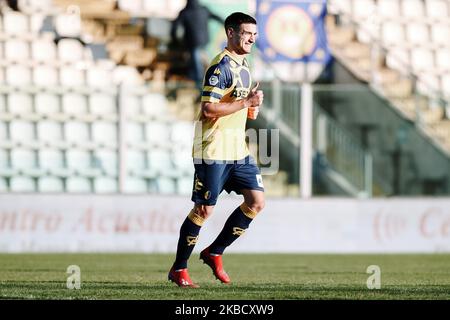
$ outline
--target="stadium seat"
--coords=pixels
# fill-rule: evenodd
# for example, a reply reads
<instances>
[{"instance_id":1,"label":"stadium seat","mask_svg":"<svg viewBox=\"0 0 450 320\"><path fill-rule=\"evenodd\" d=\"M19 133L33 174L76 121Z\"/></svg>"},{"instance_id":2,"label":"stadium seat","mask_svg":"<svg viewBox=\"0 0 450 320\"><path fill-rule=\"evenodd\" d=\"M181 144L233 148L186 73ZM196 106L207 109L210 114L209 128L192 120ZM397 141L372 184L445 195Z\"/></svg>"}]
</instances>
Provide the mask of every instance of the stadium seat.
<instances>
[{"instance_id":1,"label":"stadium seat","mask_svg":"<svg viewBox=\"0 0 450 320\"><path fill-rule=\"evenodd\" d=\"M445 0L426 0L425 3L427 15L428 17L437 18L441 18L448 19L449 13L449 7Z\"/></svg>"},{"instance_id":2,"label":"stadium seat","mask_svg":"<svg viewBox=\"0 0 450 320\"><path fill-rule=\"evenodd\" d=\"M90 141L89 134L89 127L87 123L76 121L69 121L64 124L64 130L65 138L68 142L72 142L77 143L81 145L86 142Z\"/></svg>"},{"instance_id":3,"label":"stadium seat","mask_svg":"<svg viewBox=\"0 0 450 320\"><path fill-rule=\"evenodd\" d=\"M178 148L174 150L171 157L173 161L175 167L178 171L187 172L191 172L193 169L192 154L192 150L193 149L184 147L185 148Z\"/></svg>"},{"instance_id":4,"label":"stadium seat","mask_svg":"<svg viewBox=\"0 0 450 320\"><path fill-rule=\"evenodd\" d=\"M448 100L450 97L450 74L446 74L441 77L442 84L442 89L444 96L446 96Z\"/></svg>"},{"instance_id":5,"label":"stadium seat","mask_svg":"<svg viewBox=\"0 0 450 320\"><path fill-rule=\"evenodd\" d=\"M367 19L373 17L376 12L376 7L374 1L375 0L359 0L357 1L353 1L353 17L359 21L362 21Z\"/></svg>"},{"instance_id":6,"label":"stadium seat","mask_svg":"<svg viewBox=\"0 0 450 320\"><path fill-rule=\"evenodd\" d=\"M99 177L94 179L94 192L97 193L114 193L118 192L118 184L117 179L106 177Z\"/></svg>"},{"instance_id":7,"label":"stadium seat","mask_svg":"<svg viewBox=\"0 0 450 320\"><path fill-rule=\"evenodd\" d=\"M61 123L54 121L46 120L42 120L37 123L37 127L38 139L43 142L59 142L63 141L62 132L62 127Z\"/></svg>"},{"instance_id":8,"label":"stadium seat","mask_svg":"<svg viewBox=\"0 0 450 320\"><path fill-rule=\"evenodd\" d=\"M83 95L75 93L67 93L62 96L62 104L63 112L70 115L84 115L88 114L88 110L87 97Z\"/></svg>"},{"instance_id":9,"label":"stadium seat","mask_svg":"<svg viewBox=\"0 0 450 320\"><path fill-rule=\"evenodd\" d=\"M7 95L3 94L0 94L0 113L5 113L7 110L7 106L6 102L7 98Z\"/></svg>"},{"instance_id":10,"label":"stadium seat","mask_svg":"<svg viewBox=\"0 0 450 320\"><path fill-rule=\"evenodd\" d=\"M185 176L178 179L177 180L177 193L183 195L189 195L192 193L193 185L193 176L189 177L190 176Z\"/></svg>"},{"instance_id":11,"label":"stadium seat","mask_svg":"<svg viewBox=\"0 0 450 320\"><path fill-rule=\"evenodd\" d=\"M53 61L56 57L56 46L52 39L51 39L43 37L33 40L31 44L31 55L34 61L35 60L41 62L50 61L48 60Z\"/></svg>"},{"instance_id":12,"label":"stadium seat","mask_svg":"<svg viewBox=\"0 0 450 320\"><path fill-rule=\"evenodd\" d=\"M27 115L32 113L33 111L33 103L32 96L28 94L24 93L17 93L13 92L7 95L8 108L8 111L13 114Z\"/></svg>"},{"instance_id":13,"label":"stadium seat","mask_svg":"<svg viewBox=\"0 0 450 320\"><path fill-rule=\"evenodd\" d=\"M64 189L63 180L60 178L48 176L44 177L42 177L38 179L38 191L40 192L59 193L64 191Z\"/></svg>"},{"instance_id":14,"label":"stadium seat","mask_svg":"<svg viewBox=\"0 0 450 320\"><path fill-rule=\"evenodd\" d=\"M31 34L37 34L42 30L46 16L43 14L39 13L35 13L31 15L29 19L30 26L29 26Z\"/></svg>"},{"instance_id":15,"label":"stadium seat","mask_svg":"<svg viewBox=\"0 0 450 320\"><path fill-rule=\"evenodd\" d=\"M116 151L104 149L98 149L94 151L94 160L96 164L96 168L97 166L105 175L116 177L118 174L118 166L119 164L118 155Z\"/></svg>"},{"instance_id":16,"label":"stadium seat","mask_svg":"<svg viewBox=\"0 0 450 320\"><path fill-rule=\"evenodd\" d=\"M4 57L9 60L14 61L20 61L25 62L30 56L30 51L29 44L30 43L25 40L20 39L16 38L11 38L4 42Z\"/></svg>"},{"instance_id":17,"label":"stadium seat","mask_svg":"<svg viewBox=\"0 0 450 320\"><path fill-rule=\"evenodd\" d=\"M429 29L427 25L423 23L414 23L412 22L407 24L406 30L408 43L413 44L425 44L429 42Z\"/></svg>"},{"instance_id":18,"label":"stadium seat","mask_svg":"<svg viewBox=\"0 0 450 320\"><path fill-rule=\"evenodd\" d=\"M126 125L126 140L128 144L133 145L139 145L143 143L144 141L144 125L139 123L131 122L127 122Z\"/></svg>"},{"instance_id":19,"label":"stadium seat","mask_svg":"<svg viewBox=\"0 0 450 320\"><path fill-rule=\"evenodd\" d=\"M66 181L66 191L70 193L89 193L92 191L91 188L91 184L88 178L84 177L72 176L74 177L69 177Z\"/></svg>"},{"instance_id":20,"label":"stadium seat","mask_svg":"<svg viewBox=\"0 0 450 320\"><path fill-rule=\"evenodd\" d=\"M429 70L433 69L434 66L433 61L434 61L433 52L429 50L422 48L417 48L411 51L411 65L414 71L416 72L422 70Z\"/></svg>"},{"instance_id":21,"label":"stadium seat","mask_svg":"<svg viewBox=\"0 0 450 320\"><path fill-rule=\"evenodd\" d=\"M33 178L25 176L15 176L10 179L10 188L11 192L35 192L36 190L35 186L35 182Z\"/></svg>"},{"instance_id":22,"label":"stadium seat","mask_svg":"<svg viewBox=\"0 0 450 320\"><path fill-rule=\"evenodd\" d=\"M93 141L102 145L112 147L116 147L118 143L118 139L117 124L109 122L101 121L97 121L92 124L92 129Z\"/></svg>"},{"instance_id":23,"label":"stadium seat","mask_svg":"<svg viewBox=\"0 0 450 320\"><path fill-rule=\"evenodd\" d=\"M79 13L81 12L66 12L67 13L59 14L54 18L54 23L57 34L62 37L70 37L74 38L80 36L81 32L81 19ZM74 8L79 8L76 6L71 6Z\"/></svg>"},{"instance_id":24,"label":"stadium seat","mask_svg":"<svg viewBox=\"0 0 450 320\"><path fill-rule=\"evenodd\" d=\"M0 193L4 193L8 191L8 187L7 184L6 179L5 179L1 177L0 178Z\"/></svg>"},{"instance_id":25,"label":"stadium seat","mask_svg":"<svg viewBox=\"0 0 450 320\"><path fill-rule=\"evenodd\" d=\"M0 142L2 142L8 140L9 140L8 137L7 126L6 122L0 121Z\"/></svg>"},{"instance_id":26,"label":"stadium seat","mask_svg":"<svg viewBox=\"0 0 450 320\"><path fill-rule=\"evenodd\" d=\"M420 0L408 0L406 1L402 1L402 15L406 17L413 17L420 18L425 16L425 11L423 5L424 1Z\"/></svg>"},{"instance_id":27,"label":"stadium seat","mask_svg":"<svg viewBox=\"0 0 450 320\"><path fill-rule=\"evenodd\" d=\"M127 11L132 14L139 14L143 12L143 1L141 0L118 0L118 5L119 9L124 10L122 11Z\"/></svg>"},{"instance_id":28,"label":"stadium seat","mask_svg":"<svg viewBox=\"0 0 450 320\"><path fill-rule=\"evenodd\" d=\"M146 156L144 152L130 149L128 149L126 153L126 162L127 168L129 173L133 175L139 175L147 168L146 161Z\"/></svg>"},{"instance_id":29,"label":"stadium seat","mask_svg":"<svg viewBox=\"0 0 450 320\"><path fill-rule=\"evenodd\" d=\"M405 39L404 32L404 27L402 24L395 22L384 22L381 27L382 41L387 44L389 45L394 44L398 45L399 44L404 43Z\"/></svg>"},{"instance_id":30,"label":"stadium seat","mask_svg":"<svg viewBox=\"0 0 450 320\"><path fill-rule=\"evenodd\" d=\"M149 121L146 125L145 131L145 135L146 139L150 144L163 147L167 145L170 140L170 136L171 132L170 124L162 121L156 122L158 121Z\"/></svg>"},{"instance_id":31,"label":"stadium seat","mask_svg":"<svg viewBox=\"0 0 450 320\"><path fill-rule=\"evenodd\" d=\"M60 112L59 107L60 107L59 98L58 96L53 94L47 93L37 93L35 96L35 109L36 113L41 114L49 115L50 116Z\"/></svg>"},{"instance_id":32,"label":"stadium seat","mask_svg":"<svg viewBox=\"0 0 450 320\"><path fill-rule=\"evenodd\" d=\"M438 49L436 52L436 68L443 71L450 71L450 48L441 48L443 49Z\"/></svg>"},{"instance_id":33,"label":"stadium seat","mask_svg":"<svg viewBox=\"0 0 450 320\"><path fill-rule=\"evenodd\" d=\"M3 29L5 33L12 34L27 34L29 29L27 16L24 14L19 12L13 11L4 11L3 14Z\"/></svg>"},{"instance_id":34,"label":"stadium seat","mask_svg":"<svg viewBox=\"0 0 450 320\"><path fill-rule=\"evenodd\" d=\"M27 170L37 168L37 164L35 152L33 150L18 148L14 148L16 149L11 150L11 163L13 168L19 170Z\"/></svg>"},{"instance_id":35,"label":"stadium seat","mask_svg":"<svg viewBox=\"0 0 450 320\"><path fill-rule=\"evenodd\" d=\"M127 193L145 193L148 191L147 188L147 183L145 179L134 178L132 177L127 177L125 181L125 185L124 190Z\"/></svg>"},{"instance_id":36,"label":"stadium seat","mask_svg":"<svg viewBox=\"0 0 450 320\"><path fill-rule=\"evenodd\" d=\"M9 168L8 151L3 149L0 149L0 171L6 168ZM0 132L0 139L2 135L1 131ZM1 130L1 122L0 124L0 130Z\"/></svg>"},{"instance_id":37,"label":"stadium seat","mask_svg":"<svg viewBox=\"0 0 450 320\"><path fill-rule=\"evenodd\" d=\"M192 146L194 131L194 127L192 122L184 121L180 121L175 123L171 126L171 140L174 145L181 147L188 147L188 148Z\"/></svg>"},{"instance_id":38,"label":"stadium seat","mask_svg":"<svg viewBox=\"0 0 450 320\"><path fill-rule=\"evenodd\" d=\"M94 176L100 173L99 170L92 170L96 169L92 160L90 152L85 150L77 149L68 149L66 155L67 165L68 169L74 170L78 173L84 175Z\"/></svg>"},{"instance_id":39,"label":"stadium seat","mask_svg":"<svg viewBox=\"0 0 450 320\"><path fill-rule=\"evenodd\" d=\"M128 66L124 65L117 65L113 70L113 83L119 85L119 84L130 85L141 85L145 82L144 81L135 67Z\"/></svg>"},{"instance_id":40,"label":"stadium seat","mask_svg":"<svg viewBox=\"0 0 450 320\"><path fill-rule=\"evenodd\" d=\"M21 65L10 65L6 67L6 83L13 86L21 86L30 85L32 82L31 70L25 66Z\"/></svg>"},{"instance_id":41,"label":"stadium seat","mask_svg":"<svg viewBox=\"0 0 450 320\"><path fill-rule=\"evenodd\" d=\"M431 34L432 42L436 44L441 45L447 46L448 44L448 39L450 39L450 26L447 24L440 23L436 23L431 26Z\"/></svg>"},{"instance_id":42,"label":"stadium seat","mask_svg":"<svg viewBox=\"0 0 450 320\"><path fill-rule=\"evenodd\" d=\"M408 51L405 49L400 48L396 48L391 50L387 52L386 57L386 65L389 67L407 74L408 70L408 66L410 61Z\"/></svg>"},{"instance_id":43,"label":"stadium seat","mask_svg":"<svg viewBox=\"0 0 450 320\"><path fill-rule=\"evenodd\" d=\"M85 85L85 71L75 66L65 66L61 68L60 69L60 84L64 86L72 87L76 87Z\"/></svg>"},{"instance_id":44,"label":"stadium seat","mask_svg":"<svg viewBox=\"0 0 450 320\"><path fill-rule=\"evenodd\" d=\"M14 120L10 122L10 132L11 140L15 142L19 142L27 144L29 144L35 141L34 126L32 122L29 122L21 120Z\"/></svg>"},{"instance_id":45,"label":"stadium seat","mask_svg":"<svg viewBox=\"0 0 450 320\"><path fill-rule=\"evenodd\" d=\"M166 176L172 176L178 172L174 172L174 168L172 164L171 154L167 151L162 149L154 149L147 152L149 166L148 166L150 170L154 171L161 175Z\"/></svg>"},{"instance_id":46,"label":"stadium seat","mask_svg":"<svg viewBox=\"0 0 450 320\"><path fill-rule=\"evenodd\" d=\"M395 0L378 0L377 3L378 14L382 17L395 17L395 18L400 16L400 10L399 1Z\"/></svg>"},{"instance_id":47,"label":"stadium seat","mask_svg":"<svg viewBox=\"0 0 450 320\"><path fill-rule=\"evenodd\" d=\"M106 94L98 93L94 93L89 96L89 107L92 114L108 116L107 115L117 114L116 100L115 96Z\"/></svg>"},{"instance_id":48,"label":"stadium seat","mask_svg":"<svg viewBox=\"0 0 450 320\"><path fill-rule=\"evenodd\" d=\"M58 42L57 50L58 52L58 56L62 61L71 62L78 62L83 60L84 54L84 50L83 46L78 40L70 39L63 39Z\"/></svg>"},{"instance_id":49,"label":"stadium seat","mask_svg":"<svg viewBox=\"0 0 450 320\"><path fill-rule=\"evenodd\" d=\"M57 69L53 67L46 65L38 65L40 66L35 66L33 69L33 83L38 86L48 87L55 86L58 84L58 76Z\"/></svg>"},{"instance_id":50,"label":"stadium seat","mask_svg":"<svg viewBox=\"0 0 450 320\"><path fill-rule=\"evenodd\" d=\"M66 176L69 174L69 170L65 167L63 151L55 149L41 148L38 152L38 156L39 166L42 170L60 176Z\"/></svg>"},{"instance_id":51,"label":"stadium seat","mask_svg":"<svg viewBox=\"0 0 450 320\"><path fill-rule=\"evenodd\" d=\"M143 95L142 106L144 114L149 115L157 119L162 119L167 118L168 107L167 106L167 100L165 96L161 94L153 93Z\"/></svg>"},{"instance_id":52,"label":"stadium seat","mask_svg":"<svg viewBox=\"0 0 450 320\"><path fill-rule=\"evenodd\" d=\"M169 178L165 177L161 177L156 180L157 192L163 194L176 194L177 191L176 186L174 179Z\"/></svg>"},{"instance_id":53,"label":"stadium seat","mask_svg":"<svg viewBox=\"0 0 450 320\"><path fill-rule=\"evenodd\" d=\"M440 90L439 82L439 78L436 76L423 71L417 73L418 77L417 81L417 85L416 85L418 93L421 94L428 96L432 96L437 92Z\"/></svg>"},{"instance_id":54,"label":"stadium seat","mask_svg":"<svg viewBox=\"0 0 450 320\"><path fill-rule=\"evenodd\" d=\"M20 0L19 3L19 8L27 12L43 12L47 11L51 9L53 4L53 0Z\"/></svg>"},{"instance_id":55,"label":"stadium seat","mask_svg":"<svg viewBox=\"0 0 450 320\"><path fill-rule=\"evenodd\" d=\"M121 103L121 107L125 109L125 114L128 116L140 116L141 110L140 103L140 99L137 95L126 94L122 96Z\"/></svg>"},{"instance_id":56,"label":"stadium seat","mask_svg":"<svg viewBox=\"0 0 450 320\"><path fill-rule=\"evenodd\" d=\"M106 66L98 65L94 65L96 66L89 67L87 70L87 85L94 87L110 87L113 85L113 81L111 73L112 73L112 70L109 70Z\"/></svg>"}]
</instances>

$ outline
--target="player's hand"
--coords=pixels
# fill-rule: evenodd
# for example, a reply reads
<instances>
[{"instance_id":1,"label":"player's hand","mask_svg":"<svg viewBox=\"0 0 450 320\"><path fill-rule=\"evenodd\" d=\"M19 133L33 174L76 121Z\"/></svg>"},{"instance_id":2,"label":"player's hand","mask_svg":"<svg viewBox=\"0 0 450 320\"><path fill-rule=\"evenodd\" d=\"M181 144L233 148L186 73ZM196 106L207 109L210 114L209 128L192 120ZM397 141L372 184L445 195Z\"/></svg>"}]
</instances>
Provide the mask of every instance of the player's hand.
<instances>
[{"instance_id":1,"label":"player's hand","mask_svg":"<svg viewBox=\"0 0 450 320\"><path fill-rule=\"evenodd\" d=\"M259 86L259 82L257 82L255 86L250 92L246 99L247 100L247 104L249 107L258 107L262 105L263 101L264 95L262 90L257 90L257 89Z\"/></svg>"}]
</instances>

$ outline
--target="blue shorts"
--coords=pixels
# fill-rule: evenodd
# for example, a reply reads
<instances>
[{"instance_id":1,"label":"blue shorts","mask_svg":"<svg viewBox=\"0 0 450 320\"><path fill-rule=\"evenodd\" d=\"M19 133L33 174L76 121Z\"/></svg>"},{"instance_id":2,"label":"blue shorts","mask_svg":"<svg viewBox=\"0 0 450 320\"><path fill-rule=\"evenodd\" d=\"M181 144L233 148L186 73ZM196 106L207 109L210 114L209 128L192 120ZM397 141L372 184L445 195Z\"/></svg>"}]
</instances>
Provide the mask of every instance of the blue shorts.
<instances>
[{"instance_id":1,"label":"blue shorts","mask_svg":"<svg viewBox=\"0 0 450 320\"><path fill-rule=\"evenodd\" d=\"M204 160L200 163L194 163L195 169L192 197L192 201L201 205L215 205L219 195L224 189L229 193L234 190L237 194L241 194L241 190L244 189L264 191L264 188L260 171L256 164L255 160L251 156L247 156L245 159L233 161L216 161L209 163Z\"/></svg>"}]
</instances>

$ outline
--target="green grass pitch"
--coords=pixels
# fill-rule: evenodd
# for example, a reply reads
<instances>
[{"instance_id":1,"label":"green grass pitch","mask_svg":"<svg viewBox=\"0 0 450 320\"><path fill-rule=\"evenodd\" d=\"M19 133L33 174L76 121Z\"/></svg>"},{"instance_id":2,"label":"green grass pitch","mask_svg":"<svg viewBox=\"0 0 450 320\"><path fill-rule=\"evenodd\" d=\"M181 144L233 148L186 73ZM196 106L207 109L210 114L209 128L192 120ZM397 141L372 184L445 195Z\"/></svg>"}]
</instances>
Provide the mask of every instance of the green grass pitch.
<instances>
[{"instance_id":1,"label":"green grass pitch","mask_svg":"<svg viewBox=\"0 0 450 320\"><path fill-rule=\"evenodd\" d=\"M380 255L260 254L224 254L225 267L233 282L228 285L221 284L213 276L209 268L198 260L198 254L193 254L189 263L190 277L202 287L198 289L185 289L176 287L173 283L167 281L167 273L174 254L0 254L0 299L162 299L166 300L205 299L246 299L250 300L287 299L443 299L450 300L450 254L408 255L404 254ZM66 270L69 265L78 265L81 270L81 290L71 290L66 288L67 275ZM366 271L369 265L378 265L381 270L381 289L369 290L366 285L369 275Z\"/></svg>"}]
</instances>

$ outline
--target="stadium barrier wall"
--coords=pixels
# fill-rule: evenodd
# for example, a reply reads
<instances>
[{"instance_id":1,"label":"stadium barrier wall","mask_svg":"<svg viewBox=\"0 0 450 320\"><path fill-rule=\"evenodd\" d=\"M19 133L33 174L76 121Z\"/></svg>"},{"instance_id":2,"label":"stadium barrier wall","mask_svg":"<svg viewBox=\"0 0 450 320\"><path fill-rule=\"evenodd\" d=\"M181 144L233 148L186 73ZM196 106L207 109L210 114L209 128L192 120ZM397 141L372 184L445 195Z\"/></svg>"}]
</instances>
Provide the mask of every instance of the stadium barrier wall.
<instances>
[{"instance_id":1,"label":"stadium barrier wall","mask_svg":"<svg viewBox=\"0 0 450 320\"><path fill-rule=\"evenodd\" d=\"M267 199L266 208L255 219L246 233L229 248L227 252L290 253L429 253L450 252L450 198L368 199L330 198L315 198L308 200L288 198ZM176 196L88 195L35 195L3 194L0 198L0 252L10 253L31 252L134 252L175 253L179 227L192 207L189 198ZM221 229L227 217L242 201L240 197L229 195L220 198L213 216L204 224L195 251L201 250L212 241Z\"/></svg>"}]
</instances>

